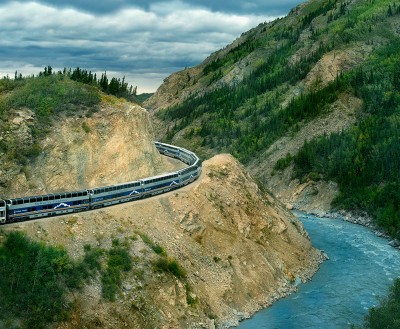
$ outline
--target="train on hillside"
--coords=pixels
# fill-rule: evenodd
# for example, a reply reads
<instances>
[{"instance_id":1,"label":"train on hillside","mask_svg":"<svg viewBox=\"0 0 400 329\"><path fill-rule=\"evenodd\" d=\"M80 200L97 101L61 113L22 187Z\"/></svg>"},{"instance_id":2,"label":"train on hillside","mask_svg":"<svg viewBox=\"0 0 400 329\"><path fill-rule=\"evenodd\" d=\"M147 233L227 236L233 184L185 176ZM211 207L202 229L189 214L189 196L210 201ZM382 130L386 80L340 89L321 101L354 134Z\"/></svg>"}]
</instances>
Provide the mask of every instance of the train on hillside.
<instances>
[{"instance_id":1,"label":"train on hillside","mask_svg":"<svg viewBox=\"0 0 400 329\"><path fill-rule=\"evenodd\" d=\"M71 192L67 192L0 200L0 224L29 220L45 217L62 215L69 213L85 211L131 201L167 192L173 189L179 188L192 182L200 176L202 167L201 161L196 154L186 149L171 145L159 142L155 142L155 146L161 154L178 159L189 166L177 171L124 183L90 189Z\"/></svg>"}]
</instances>

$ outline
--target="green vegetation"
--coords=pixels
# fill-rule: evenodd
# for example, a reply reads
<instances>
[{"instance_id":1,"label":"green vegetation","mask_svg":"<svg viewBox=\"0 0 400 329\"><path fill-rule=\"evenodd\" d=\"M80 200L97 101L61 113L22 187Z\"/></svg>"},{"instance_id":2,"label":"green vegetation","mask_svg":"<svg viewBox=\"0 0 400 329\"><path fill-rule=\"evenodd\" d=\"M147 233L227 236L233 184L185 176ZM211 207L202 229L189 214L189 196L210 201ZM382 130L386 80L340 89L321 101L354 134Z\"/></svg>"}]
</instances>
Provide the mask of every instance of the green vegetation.
<instances>
[{"instance_id":1,"label":"green vegetation","mask_svg":"<svg viewBox=\"0 0 400 329\"><path fill-rule=\"evenodd\" d=\"M162 255L166 255L166 253L164 249L159 245L153 242L146 234L142 232L137 231L134 233L136 233L141 237L142 241L148 245L156 254Z\"/></svg>"},{"instance_id":2,"label":"green vegetation","mask_svg":"<svg viewBox=\"0 0 400 329\"><path fill-rule=\"evenodd\" d=\"M168 256L164 248L163 248L158 244L154 243L146 234L138 231L134 232L139 235L144 243L146 243L155 253L160 256L153 262L154 269L159 272L163 272L170 273L179 279L186 279L186 272L182 266L173 258L169 257Z\"/></svg>"},{"instance_id":3,"label":"green vegetation","mask_svg":"<svg viewBox=\"0 0 400 329\"><path fill-rule=\"evenodd\" d=\"M114 77L109 81L108 77L106 72L102 74L101 78L97 80L97 75L78 67L71 72L70 68L68 72L65 68L63 74L69 76L71 80L77 81L82 83L99 87L103 92L119 97L123 97L127 99L132 101L136 100L137 87L133 87L132 84L128 89L128 83L125 82L125 76L122 80Z\"/></svg>"},{"instance_id":4,"label":"green vegetation","mask_svg":"<svg viewBox=\"0 0 400 329\"><path fill-rule=\"evenodd\" d=\"M4 241L0 246L0 302L1 308L0 317L11 329L15 323L19 323L18 328L45 328L50 323L67 320L73 307L73 301L69 298L70 293L81 289L91 279L96 279L99 274L102 285L102 296L107 301L113 301L121 286L124 273L131 271L133 267L133 261L129 253L129 244L114 240L111 248L106 250L85 245L83 259L75 262L71 259L64 248L48 246L43 243L33 241L20 232L12 232L7 234Z\"/></svg>"},{"instance_id":5,"label":"green vegetation","mask_svg":"<svg viewBox=\"0 0 400 329\"><path fill-rule=\"evenodd\" d=\"M5 239L0 246L0 303L1 307L0 322L11 328L46 328L50 323L64 321L68 319L73 308L74 301L71 293L79 290L91 280L100 280L102 288L102 296L105 301L114 301L121 290L123 279L130 273L143 280L143 269L134 268L134 263L139 259L132 259L130 252L131 239L126 238L123 242L117 239L113 239L111 248L107 250L102 248L85 245L83 259L76 261L72 260L64 248L49 246L41 242L33 241L20 232L12 232L1 237ZM166 255L164 250L161 254L156 247L157 260L148 263L149 267L156 271L168 273L184 281L189 305L194 305L197 301L190 292L190 287L186 280L186 272L176 260ZM151 243L154 247L158 245Z\"/></svg>"},{"instance_id":6,"label":"green vegetation","mask_svg":"<svg viewBox=\"0 0 400 329\"><path fill-rule=\"evenodd\" d=\"M136 95L136 101L140 104L141 104L151 97L154 93L144 93Z\"/></svg>"},{"instance_id":7,"label":"green vegetation","mask_svg":"<svg viewBox=\"0 0 400 329\"><path fill-rule=\"evenodd\" d=\"M154 266L156 270L156 271L170 273L179 279L185 279L186 277L186 272L184 269L175 259L166 257L167 256L161 256L154 262Z\"/></svg>"},{"instance_id":8,"label":"green vegetation","mask_svg":"<svg viewBox=\"0 0 400 329\"><path fill-rule=\"evenodd\" d=\"M365 318L364 323L361 328L366 329L398 329L400 326L400 279L396 279L390 289L389 296L381 300L378 306L371 308ZM356 328L353 325L352 328Z\"/></svg>"},{"instance_id":9,"label":"green vegetation","mask_svg":"<svg viewBox=\"0 0 400 329\"><path fill-rule=\"evenodd\" d=\"M91 111L96 110L96 106L100 103L100 90L95 86L79 84L69 79L70 78L60 72L56 73L49 73L50 69L46 68L45 72L36 77L18 77L16 74L16 79L11 79L7 77L0 79L0 87L5 93L0 96L0 132L5 132L12 128L8 121L11 109L27 108L33 112L34 116L28 127L28 132L32 137L32 142L21 143L13 134L8 134L4 136L0 144L0 150L4 153L7 160L16 162L23 165L35 158L41 153L41 141L47 134L50 130L52 123L58 120L63 116L79 115L84 114L90 115Z\"/></svg>"},{"instance_id":10,"label":"green vegetation","mask_svg":"<svg viewBox=\"0 0 400 329\"><path fill-rule=\"evenodd\" d=\"M7 76L0 79L0 150L8 161L15 161L20 165L24 165L35 158L42 152L41 141L49 132L53 123L66 116L83 116L90 117L98 108L102 92L135 101L136 87L128 86L124 79L113 78L109 81L105 72L98 81L95 74L79 68L55 72L49 65L36 76L24 77L16 72L13 80ZM22 143L15 138L14 134L7 134L3 136L1 132L8 132L12 127L9 122L12 110L27 109L32 111L34 115L29 123L27 133L32 137L31 141ZM91 132L89 126L84 121L81 128L87 133Z\"/></svg>"},{"instance_id":11,"label":"green vegetation","mask_svg":"<svg viewBox=\"0 0 400 329\"><path fill-rule=\"evenodd\" d=\"M131 256L130 256L126 246L120 244L118 240L114 240L112 248L107 252L108 259L106 268L102 272L101 283L102 281L102 295L105 300L111 301L115 300L115 296L120 288L122 281L122 272L127 272L131 270L133 266Z\"/></svg>"},{"instance_id":12,"label":"green vegetation","mask_svg":"<svg viewBox=\"0 0 400 329\"><path fill-rule=\"evenodd\" d=\"M48 323L62 321L68 318L72 306L67 297L68 292L81 288L90 275L93 264L85 260L81 262L73 262L63 248L47 246L45 244L31 241L24 234L17 232L13 232L8 234L4 242L0 246L0 303L1 307L0 318L4 320L14 318L19 319L21 328L45 328Z\"/></svg>"},{"instance_id":13,"label":"green vegetation","mask_svg":"<svg viewBox=\"0 0 400 329\"><path fill-rule=\"evenodd\" d=\"M226 52L226 56L218 55L204 67L203 73L208 79L219 78L229 72L237 61L252 53L258 62L251 63L252 71L240 82L233 81L230 85L216 85L207 92L193 95L181 103L158 113L159 117L170 125L164 139L178 141L202 155L208 156L218 152L229 152L245 163L255 159L280 137L293 135L307 122L328 112L341 95L353 95L363 100L364 107L356 116L357 123L351 129L307 142L297 155L288 155L277 162L273 171L279 171L294 163L295 176L305 180L333 180L339 184L340 194L334 202L335 207L351 210L367 211L391 236L400 238L400 80L400 38L393 28L400 20L400 3L387 0L362 0L353 2L329 0L313 1L303 8L296 8L291 16L266 25L261 25L245 34L243 43ZM321 57L334 50L353 52L355 48L371 51L367 60L346 73L337 72L336 80L323 86L318 79L306 90L298 83L303 80ZM296 92L298 96L288 99Z\"/></svg>"},{"instance_id":14,"label":"green vegetation","mask_svg":"<svg viewBox=\"0 0 400 329\"><path fill-rule=\"evenodd\" d=\"M387 230L392 237L400 237L400 132L400 41L396 41L378 51L372 60L351 74L347 80L354 93L363 99L364 103L363 115L352 129L316 139L306 143L294 158L296 176L305 178L311 173L319 173L324 179L338 182L340 189L340 194L334 203L335 206L350 209L366 210L376 218L379 225Z\"/></svg>"},{"instance_id":15,"label":"green vegetation","mask_svg":"<svg viewBox=\"0 0 400 329\"><path fill-rule=\"evenodd\" d=\"M318 50L307 56L294 65L289 65L288 58L295 50L294 44L297 40L299 34L297 34L284 45L274 51L266 62L262 64L239 85L221 87L200 97L193 97L178 105L170 108L160 114L164 120L176 120L176 124L168 132L166 137L169 141L177 132L200 119L201 123L199 128L193 129L189 132L188 137L197 136L202 138L202 146L207 146L232 153L241 161L247 161L258 151L264 149L288 130L293 123L300 119L308 119L313 117L323 110L322 106L313 106L320 97L325 97L327 103L334 101L337 95L328 88L322 92L318 91L293 100L288 107L279 111L272 110L279 106L276 94L268 92L280 85L286 85L303 79L312 66L331 46L320 45ZM258 102L258 94L268 93L265 101Z\"/></svg>"},{"instance_id":16,"label":"green vegetation","mask_svg":"<svg viewBox=\"0 0 400 329\"><path fill-rule=\"evenodd\" d=\"M278 160L274 167L274 171L275 170L281 171L287 168L292 162L293 158L289 152L285 157Z\"/></svg>"}]
</instances>

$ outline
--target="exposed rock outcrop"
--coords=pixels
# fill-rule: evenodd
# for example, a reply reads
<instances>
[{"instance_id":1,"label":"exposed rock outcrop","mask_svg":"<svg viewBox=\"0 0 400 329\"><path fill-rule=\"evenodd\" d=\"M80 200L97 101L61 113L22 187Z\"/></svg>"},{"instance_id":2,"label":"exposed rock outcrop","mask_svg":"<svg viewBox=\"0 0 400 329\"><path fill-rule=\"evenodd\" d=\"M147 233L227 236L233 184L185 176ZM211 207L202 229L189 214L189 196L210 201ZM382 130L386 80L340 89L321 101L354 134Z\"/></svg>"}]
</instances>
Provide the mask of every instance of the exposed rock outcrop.
<instances>
[{"instance_id":1,"label":"exposed rock outcrop","mask_svg":"<svg viewBox=\"0 0 400 329\"><path fill-rule=\"evenodd\" d=\"M7 187L0 191L6 197L13 197L85 189L129 181L169 170L168 161L161 157L153 144L153 131L148 112L140 106L120 100L115 99L112 103L103 103L98 110L89 117L63 117L51 127L51 131L43 142L41 155L32 163L26 164L20 171L12 170L3 173L2 179L8 182ZM34 113L26 109L17 111L14 116L10 117L15 137L21 143L28 143L32 137L30 131L27 127L33 119Z\"/></svg>"}]
</instances>

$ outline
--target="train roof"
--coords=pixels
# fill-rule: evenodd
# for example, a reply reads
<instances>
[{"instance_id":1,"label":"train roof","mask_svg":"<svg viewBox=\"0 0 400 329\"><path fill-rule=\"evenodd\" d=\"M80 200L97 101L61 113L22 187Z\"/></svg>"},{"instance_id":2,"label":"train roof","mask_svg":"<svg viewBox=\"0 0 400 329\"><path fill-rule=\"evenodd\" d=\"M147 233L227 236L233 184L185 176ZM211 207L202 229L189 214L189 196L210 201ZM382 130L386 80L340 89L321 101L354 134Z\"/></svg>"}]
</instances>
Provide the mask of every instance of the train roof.
<instances>
[{"instance_id":1,"label":"train roof","mask_svg":"<svg viewBox=\"0 0 400 329\"><path fill-rule=\"evenodd\" d=\"M33 198L43 198L47 197L64 195L69 194L76 194L80 193L84 194L87 193L87 190L81 190L77 191L71 191L56 193L40 195L26 196L27 197L10 198L6 200L27 200Z\"/></svg>"},{"instance_id":2,"label":"train roof","mask_svg":"<svg viewBox=\"0 0 400 329\"><path fill-rule=\"evenodd\" d=\"M92 191L100 189L110 188L115 187L119 187L127 185L134 184L132 185L139 184L140 186L140 180L135 180L137 181L133 181L121 183L110 185L109 185L98 187L87 189L90 191Z\"/></svg>"}]
</instances>

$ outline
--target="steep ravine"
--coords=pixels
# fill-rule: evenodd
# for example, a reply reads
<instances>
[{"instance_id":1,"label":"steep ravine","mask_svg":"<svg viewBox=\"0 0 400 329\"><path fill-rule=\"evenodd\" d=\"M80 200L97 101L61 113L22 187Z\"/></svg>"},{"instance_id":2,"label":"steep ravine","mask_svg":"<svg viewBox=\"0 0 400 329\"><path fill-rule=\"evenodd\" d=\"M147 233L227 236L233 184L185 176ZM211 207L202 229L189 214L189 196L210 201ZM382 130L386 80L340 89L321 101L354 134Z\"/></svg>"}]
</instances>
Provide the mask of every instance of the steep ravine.
<instances>
[{"instance_id":1,"label":"steep ravine","mask_svg":"<svg viewBox=\"0 0 400 329\"><path fill-rule=\"evenodd\" d=\"M319 251L313 248L300 222L275 199L261 191L241 165L231 155L220 155L204 162L202 176L194 183L184 188L153 198L88 212L9 225L3 228L5 233L15 230L26 232L30 237L50 245L63 245L73 258L81 258L86 244L108 250L116 239L127 244L134 263L133 270L124 275L122 284L114 302L105 302L101 296L101 279L98 275L82 291L71 296L74 306L73 314L68 321L55 327L64 328L226 328L295 289L295 283L309 278L317 269L323 257ZM112 183L171 170L180 164L158 155L152 144L153 134L147 111L124 102L116 106L105 106L91 118L69 119L60 122L46 141L46 153L29 169L35 173L30 176L21 176L21 183L11 193L16 194L24 190L25 194L73 189ZM175 259L186 271L186 278L178 279L170 273L157 271L155 265L160 256L153 251L145 236L165 250L165 259ZM86 122L89 129L82 129L82 122Z\"/></svg>"}]
</instances>

